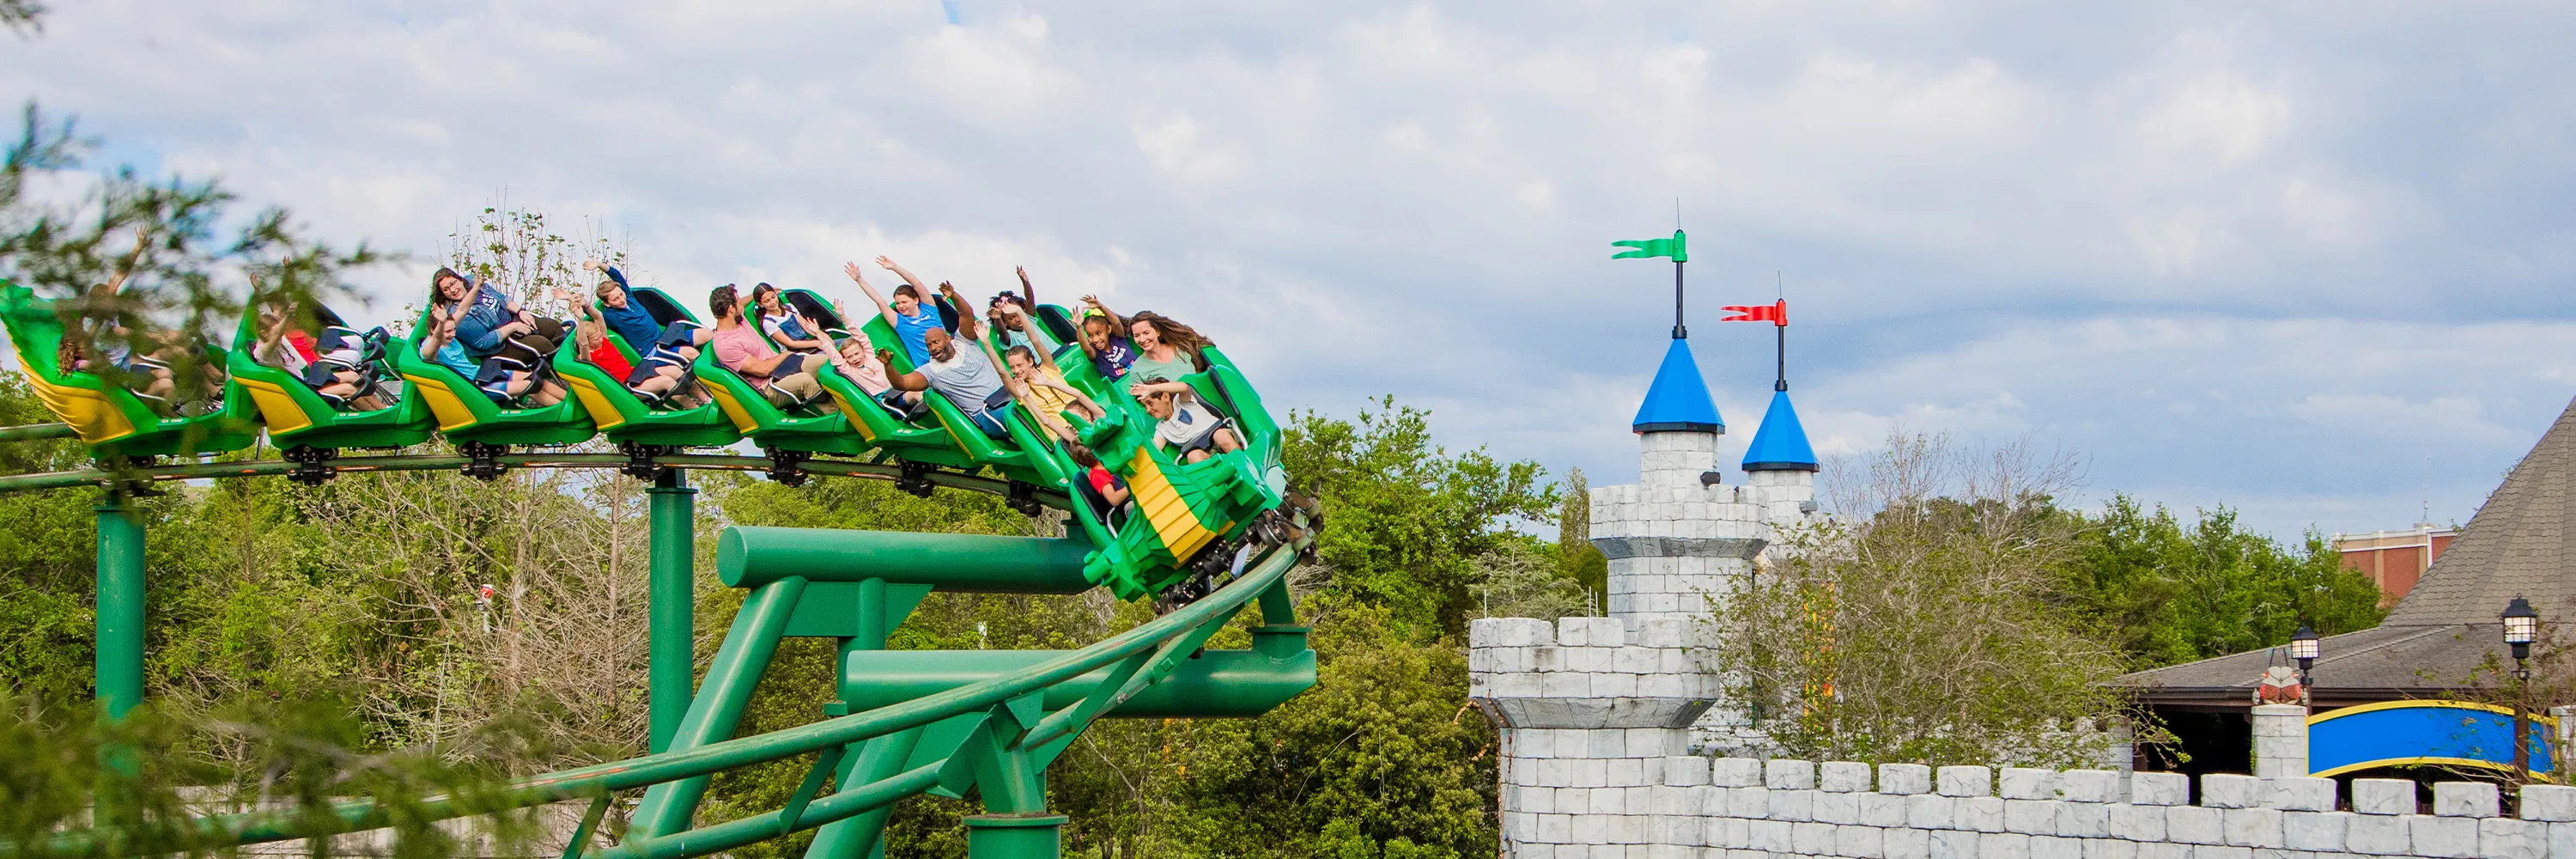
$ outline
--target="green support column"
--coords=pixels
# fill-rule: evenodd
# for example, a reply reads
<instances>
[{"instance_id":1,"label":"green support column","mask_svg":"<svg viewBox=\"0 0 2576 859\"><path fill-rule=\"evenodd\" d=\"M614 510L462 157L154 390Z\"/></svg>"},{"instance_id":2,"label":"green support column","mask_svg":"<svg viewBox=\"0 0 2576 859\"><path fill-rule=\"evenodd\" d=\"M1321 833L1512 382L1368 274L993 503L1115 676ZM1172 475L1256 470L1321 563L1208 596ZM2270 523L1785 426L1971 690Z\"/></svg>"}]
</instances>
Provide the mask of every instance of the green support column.
<instances>
[{"instance_id":1,"label":"green support column","mask_svg":"<svg viewBox=\"0 0 2576 859\"><path fill-rule=\"evenodd\" d=\"M650 550L649 614L650 638L649 701L650 710L649 752L663 753L688 712L693 685L694 489L687 486L682 470L664 469L649 492Z\"/></svg>"},{"instance_id":2,"label":"green support column","mask_svg":"<svg viewBox=\"0 0 2576 859\"><path fill-rule=\"evenodd\" d=\"M1065 815L1039 813L1035 814L991 814L967 816L963 819L967 830L969 859L1059 859L1061 826L1068 820Z\"/></svg>"},{"instance_id":3,"label":"green support column","mask_svg":"<svg viewBox=\"0 0 2576 859\"><path fill-rule=\"evenodd\" d=\"M96 697L102 718L118 720L142 701L144 693L145 631L145 537L140 515L124 497L112 492L95 508L97 580L95 639Z\"/></svg>"},{"instance_id":4,"label":"green support column","mask_svg":"<svg viewBox=\"0 0 2576 859\"><path fill-rule=\"evenodd\" d=\"M704 690L692 700L689 713L672 739L673 748L687 750L732 738L747 703L760 680L808 583L800 578L791 578L758 587L747 597L712 662ZM698 776L648 787L632 818L631 836L656 837L688 830L711 776Z\"/></svg>"}]
</instances>

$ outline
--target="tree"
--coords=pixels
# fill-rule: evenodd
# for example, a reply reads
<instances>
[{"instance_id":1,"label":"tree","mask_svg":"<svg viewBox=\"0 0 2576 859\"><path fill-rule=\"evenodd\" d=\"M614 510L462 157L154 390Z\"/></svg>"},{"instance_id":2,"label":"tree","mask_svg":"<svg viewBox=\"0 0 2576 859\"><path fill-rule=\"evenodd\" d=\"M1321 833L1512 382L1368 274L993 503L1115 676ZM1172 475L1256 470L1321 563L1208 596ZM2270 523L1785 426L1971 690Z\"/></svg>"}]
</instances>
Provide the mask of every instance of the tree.
<instances>
[{"instance_id":1,"label":"tree","mask_svg":"<svg viewBox=\"0 0 2576 859\"><path fill-rule=\"evenodd\" d=\"M2162 505L2149 512L2128 495L2115 495L2098 516L2070 514L2077 538L2055 584L2059 602L2097 628L2099 634L2122 649L2137 668L2161 666L2281 645L2303 621L2327 635L2374 627L2385 615L2378 588L2367 578L2343 567L2339 554L2313 529L2294 552L2267 537L2240 529L2235 512L2224 507L2201 511L2188 527Z\"/></svg>"},{"instance_id":2,"label":"tree","mask_svg":"<svg viewBox=\"0 0 2576 859\"><path fill-rule=\"evenodd\" d=\"M1840 503L1860 518L1791 531L1781 552L1719 611L1717 661L1757 709L1755 719L1791 756L1827 760L2084 765L2096 761L2107 736L2084 728L2120 714L2122 701L2104 683L2121 669L2117 652L2088 640L2081 627L2046 601L2053 571L2073 550L2073 535L2049 497L2066 473L2063 462L2040 462L2017 446L1984 453L1965 450L1944 436L1891 434L1887 451L1871 462L1868 479Z\"/></svg>"},{"instance_id":3,"label":"tree","mask_svg":"<svg viewBox=\"0 0 2576 859\"><path fill-rule=\"evenodd\" d=\"M1582 469L1570 468L1558 515L1560 532L1557 548L1561 574L1584 591L1592 616L1607 616L1606 606L1608 565L1606 556L1591 543L1589 485Z\"/></svg>"},{"instance_id":4,"label":"tree","mask_svg":"<svg viewBox=\"0 0 2576 859\"><path fill-rule=\"evenodd\" d=\"M1376 400L1353 420L1330 419L1312 411L1295 412L1285 427L1285 465L1298 490L1320 501L1328 524L1320 537L1318 553L1332 592L1392 609L1397 623L1414 625L1463 638L1466 620L1475 615L1478 571L1472 559L1502 548L1510 538L1506 522L1548 519L1558 504L1554 487L1539 484L1544 471L1534 462L1501 463L1480 447L1453 455L1431 441L1427 411L1399 406L1389 397Z\"/></svg>"}]
</instances>

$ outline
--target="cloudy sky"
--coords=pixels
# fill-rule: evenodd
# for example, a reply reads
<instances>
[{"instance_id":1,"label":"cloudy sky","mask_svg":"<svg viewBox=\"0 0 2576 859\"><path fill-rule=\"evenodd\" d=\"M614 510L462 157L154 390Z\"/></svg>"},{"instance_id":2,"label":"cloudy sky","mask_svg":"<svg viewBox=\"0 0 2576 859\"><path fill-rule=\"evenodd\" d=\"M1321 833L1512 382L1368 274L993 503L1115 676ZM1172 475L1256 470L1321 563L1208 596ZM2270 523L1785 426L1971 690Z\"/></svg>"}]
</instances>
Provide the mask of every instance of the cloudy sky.
<instances>
[{"instance_id":1,"label":"cloudy sky","mask_svg":"<svg viewBox=\"0 0 2576 859\"><path fill-rule=\"evenodd\" d=\"M1608 241L1669 233L1676 211L1693 238L1693 343L1739 449L1760 419L1771 375L1769 326L1716 324L1714 305L1790 299L1793 388L1820 453L1865 454L1894 426L1997 441L2027 436L2083 456L2087 497L2123 491L2182 508L2228 504L2269 532L2367 530L2464 519L2576 391L2576 320L2569 312L2576 66L2564 46L2576 9L2536 4L1469 3L746 3L118 2L63 2L38 40L0 43L0 94L78 113L114 161L221 178L252 202L289 205L320 234L439 255L459 221L498 197L628 237L648 280L681 292L752 279L841 291L840 262L890 253L925 274L989 293L1024 263L1050 300L1096 291L1120 310L1159 309L1198 324L1245 364L1271 404L1349 415L1380 393L1433 410L1443 439L1620 483L1635 476L1630 420L1670 324L1668 265L1608 259ZM418 292L424 269L369 274L381 315Z\"/></svg>"}]
</instances>

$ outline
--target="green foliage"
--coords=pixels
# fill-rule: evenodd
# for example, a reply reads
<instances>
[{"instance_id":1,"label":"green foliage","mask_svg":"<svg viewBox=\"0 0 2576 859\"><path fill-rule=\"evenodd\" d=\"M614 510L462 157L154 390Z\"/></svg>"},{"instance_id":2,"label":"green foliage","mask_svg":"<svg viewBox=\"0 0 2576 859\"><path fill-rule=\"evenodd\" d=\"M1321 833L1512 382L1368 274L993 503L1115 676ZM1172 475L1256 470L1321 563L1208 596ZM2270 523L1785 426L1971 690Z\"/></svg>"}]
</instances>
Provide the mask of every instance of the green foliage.
<instances>
[{"instance_id":1,"label":"green foliage","mask_svg":"<svg viewBox=\"0 0 2576 859\"><path fill-rule=\"evenodd\" d=\"M1539 484L1544 470L1533 462L1500 463L1481 447L1452 455L1431 441L1428 411L1400 406L1387 396L1351 420L1330 419L1312 411L1296 412L1285 429L1284 462L1296 488L1321 502L1327 522L1317 551L1337 593L1390 608L1396 623L1463 637L1466 620L1475 615L1476 557L1499 549L1507 539L1507 522L1550 519L1558 503L1555 487Z\"/></svg>"},{"instance_id":2,"label":"green foliage","mask_svg":"<svg viewBox=\"0 0 2576 859\"><path fill-rule=\"evenodd\" d=\"M74 120L49 121L32 102L24 109L22 132L0 166L0 273L53 299L69 340L150 352L174 345L166 355L187 391L221 368L207 366L195 344L226 342L248 306L270 302L301 308L350 292L338 277L343 270L389 259L363 243L344 253L300 234L286 209L272 207L256 213L228 236L218 234L238 197L217 183L176 176L150 181L126 166L100 173L81 200L63 205L30 201L22 193L32 175L74 169L97 142L78 136ZM250 280L240 292L222 284L225 271L236 266ZM113 377L125 371L97 361L93 371Z\"/></svg>"},{"instance_id":3,"label":"green foliage","mask_svg":"<svg viewBox=\"0 0 2576 859\"><path fill-rule=\"evenodd\" d=\"M1560 504L1558 518L1560 534L1556 547L1560 574L1584 593L1591 616L1606 616L1608 559L1591 541L1589 488L1588 481L1580 468L1570 469ZM1539 615L1497 615L1535 617Z\"/></svg>"},{"instance_id":4,"label":"green foliage","mask_svg":"<svg viewBox=\"0 0 2576 859\"><path fill-rule=\"evenodd\" d=\"M2099 723L2122 712L2122 695L2104 683L2121 669L2118 654L2088 638L2080 624L2047 603L2051 572L2071 554L2072 534L2047 495L2053 469L2027 467L2010 450L1992 458L1959 450L1944 437L1896 435L1870 468L1871 479L1858 500L1877 511L1864 519L1825 523L1784 533L1786 560L1758 572L1721 611L1718 660L1758 709L1755 721L1792 756L1817 760L2082 766L2094 760L2108 739L2099 732L2069 728Z\"/></svg>"},{"instance_id":5,"label":"green foliage","mask_svg":"<svg viewBox=\"0 0 2576 859\"><path fill-rule=\"evenodd\" d=\"M2188 527L2162 505L2148 512L2135 499L2119 494L2098 515L2072 514L2077 531L2075 549L2055 586L2063 603L2093 624L2141 668L2174 664L2284 644L2303 619L2326 635L2374 627L2384 616L2378 589L2367 578L2342 566L2340 555L2313 529L2296 550L2239 528L2235 512L2224 507L2202 511Z\"/></svg>"},{"instance_id":6,"label":"green foliage","mask_svg":"<svg viewBox=\"0 0 2576 859\"><path fill-rule=\"evenodd\" d=\"M293 825L335 829L335 805L369 799L384 813L389 829L379 837L316 840L328 852L348 852L374 841L393 859L435 859L458 853L460 832L436 824L424 799L449 796L459 809L487 814L478 826L502 848L520 853L538 833L533 814L514 812L505 769L489 763L540 756L532 733L499 723L463 737L456 747L365 752L368 730L345 703L329 698L273 702L254 697L199 714L182 714L150 702L113 723L96 719L84 708L66 714L11 697L0 704L0 811L0 842L29 846L15 855L35 857L92 857L177 854L196 856L230 855L229 845L212 840L193 822L199 815L256 812ZM237 752L223 762L170 750L228 745ZM89 830L93 801L99 817L119 824L115 829Z\"/></svg>"}]
</instances>

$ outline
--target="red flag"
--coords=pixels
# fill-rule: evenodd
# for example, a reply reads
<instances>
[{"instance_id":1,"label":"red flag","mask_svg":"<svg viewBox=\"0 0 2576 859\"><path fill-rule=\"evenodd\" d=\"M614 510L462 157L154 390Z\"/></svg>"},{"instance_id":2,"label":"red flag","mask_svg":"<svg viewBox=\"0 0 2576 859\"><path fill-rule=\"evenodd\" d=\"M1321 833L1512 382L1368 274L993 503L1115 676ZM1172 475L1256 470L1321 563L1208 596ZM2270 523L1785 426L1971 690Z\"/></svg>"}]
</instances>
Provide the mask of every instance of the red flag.
<instances>
[{"instance_id":1,"label":"red flag","mask_svg":"<svg viewBox=\"0 0 2576 859\"><path fill-rule=\"evenodd\" d=\"M1750 321L1748 322L1771 321L1778 326L1786 326L1786 300L1779 300L1774 305L1762 306L1723 306L1721 310L1739 314L1721 319L1722 322Z\"/></svg>"}]
</instances>

